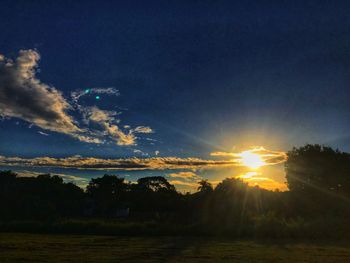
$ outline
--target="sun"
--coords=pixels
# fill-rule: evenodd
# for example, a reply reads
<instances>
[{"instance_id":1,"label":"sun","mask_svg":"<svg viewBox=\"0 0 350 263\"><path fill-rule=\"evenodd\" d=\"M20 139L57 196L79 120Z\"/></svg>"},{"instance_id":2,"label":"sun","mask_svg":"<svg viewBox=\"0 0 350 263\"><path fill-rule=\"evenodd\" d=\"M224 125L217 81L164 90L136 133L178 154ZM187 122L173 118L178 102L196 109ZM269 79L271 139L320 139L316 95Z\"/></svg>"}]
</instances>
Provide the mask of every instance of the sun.
<instances>
[{"instance_id":1,"label":"sun","mask_svg":"<svg viewBox=\"0 0 350 263\"><path fill-rule=\"evenodd\" d=\"M240 160L239 160L243 165L253 169L257 169L266 164L260 155L251 151L247 150L248 151L244 151L239 154Z\"/></svg>"}]
</instances>

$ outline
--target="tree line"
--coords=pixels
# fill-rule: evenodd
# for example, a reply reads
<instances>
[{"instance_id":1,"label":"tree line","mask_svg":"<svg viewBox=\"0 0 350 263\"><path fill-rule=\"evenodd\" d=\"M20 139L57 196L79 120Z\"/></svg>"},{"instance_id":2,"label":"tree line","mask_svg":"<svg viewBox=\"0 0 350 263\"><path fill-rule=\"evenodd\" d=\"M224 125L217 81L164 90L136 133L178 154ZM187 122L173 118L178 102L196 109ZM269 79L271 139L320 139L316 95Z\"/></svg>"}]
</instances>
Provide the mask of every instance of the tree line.
<instances>
[{"instance_id":1,"label":"tree line","mask_svg":"<svg viewBox=\"0 0 350 263\"><path fill-rule=\"evenodd\" d=\"M187 225L195 224L199 226L244 226L257 219L269 217L287 220L302 218L311 219L326 217L350 219L350 155L328 147L319 145L307 145L293 149L287 153L287 160L285 164L286 176L289 191L283 192L266 190L258 187L252 187L240 179L232 178L227 178L214 187L206 180L199 181L197 192L184 194L179 193L164 177L158 176L141 178L135 183L126 182L124 178L114 175L107 175L97 178L91 179L85 190L69 182L64 182L61 177L44 174L34 177L20 177L11 171L0 171L0 221L27 220L43 220L63 218L115 218L119 216L126 216L119 212L128 210L128 220L144 221L149 220L156 220L177 223Z\"/></svg>"}]
</instances>

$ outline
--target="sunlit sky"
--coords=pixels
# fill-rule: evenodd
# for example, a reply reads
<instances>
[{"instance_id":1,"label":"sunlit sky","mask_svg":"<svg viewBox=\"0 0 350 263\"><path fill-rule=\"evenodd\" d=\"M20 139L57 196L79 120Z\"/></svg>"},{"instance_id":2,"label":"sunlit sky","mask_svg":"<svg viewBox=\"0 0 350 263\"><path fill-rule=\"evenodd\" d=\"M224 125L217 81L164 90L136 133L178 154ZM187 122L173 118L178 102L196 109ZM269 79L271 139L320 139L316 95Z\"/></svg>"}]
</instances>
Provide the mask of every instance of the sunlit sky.
<instances>
[{"instance_id":1,"label":"sunlit sky","mask_svg":"<svg viewBox=\"0 0 350 263\"><path fill-rule=\"evenodd\" d=\"M83 186L92 177L99 176L106 172L120 175L131 181L143 176L163 175L183 191L196 189L196 181L204 178L216 183L227 177L237 176L249 182L271 189L277 188L285 190L283 164L284 153L293 147L311 143L324 144L350 152L350 74L350 2L344 1L234 1L96 1L2 1L0 11L0 145L0 166L18 171L25 175L47 172L56 173ZM191 165L191 157L206 165ZM135 161L126 169L121 167L130 159ZM270 160L276 156L282 159L275 163ZM59 162L48 158L65 158ZM89 168L78 167L89 164Z\"/></svg>"}]
</instances>

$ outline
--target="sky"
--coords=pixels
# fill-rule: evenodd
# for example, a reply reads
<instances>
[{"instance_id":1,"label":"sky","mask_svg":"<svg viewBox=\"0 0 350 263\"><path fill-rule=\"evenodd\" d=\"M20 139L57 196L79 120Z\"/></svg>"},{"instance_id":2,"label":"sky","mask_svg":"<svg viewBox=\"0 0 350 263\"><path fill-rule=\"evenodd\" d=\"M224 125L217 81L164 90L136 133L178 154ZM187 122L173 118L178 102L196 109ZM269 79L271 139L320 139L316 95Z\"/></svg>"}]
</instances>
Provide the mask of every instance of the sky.
<instances>
[{"instance_id":1,"label":"sky","mask_svg":"<svg viewBox=\"0 0 350 263\"><path fill-rule=\"evenodd\" d=\"M0 166L24 173L50 172L85 180L107 172L121 175L132 181L142 176L164 175L182 190L194 189L197 180L204 178L216 183L226 177L237 176L256 177L255 183L264 178L274 184L267 187L284 189L283 161L272 162L257 170L237 164L234 156L212 154L216 152L235 153L264 147L262 155L268 158L269 151L283 159L284 152L307 143L324 144L345 151L350 151L350 85L350 3L346 1L25 1L8 1L2 0L0 13ZM122 167L126 159L145 166L141 169L126 169ZM75 163L64 166L54 158ZM83 168L82 163L93 162L99 164ZM114 160L112 167L106 160Z\"/></svg>"}]
</instances>

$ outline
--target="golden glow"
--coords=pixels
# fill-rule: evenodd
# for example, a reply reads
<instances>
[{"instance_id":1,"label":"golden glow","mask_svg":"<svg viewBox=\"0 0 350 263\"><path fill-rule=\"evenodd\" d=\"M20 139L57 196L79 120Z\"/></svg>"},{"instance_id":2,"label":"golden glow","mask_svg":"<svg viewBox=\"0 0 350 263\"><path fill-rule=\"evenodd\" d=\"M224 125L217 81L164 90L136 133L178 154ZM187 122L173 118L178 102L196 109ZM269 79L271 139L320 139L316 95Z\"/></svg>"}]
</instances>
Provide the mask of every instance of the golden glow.
<instances>
[{"instance_id":1,"label":"golden glow","mask_svg":"<svg viewBox=\"0 0 350 263\"><path fill-rule=\"evenodd\" d=\"M274 190L279 189L280 191L284 191L288 190L287 186L286 184L267 177L263 175L263 173L255 171L250 171L243 174L237 176L235 177L241 179L245 182L249 184L247 185L254 186L258 186L262 188L270 190Z\"/></svg>"},{"instance_id":2,"label":"golden glow","mask_svg":"<svg viewBox=\"0 0 350 263\"><path fill-rule=\"evenodd\" d=\"M263 157L257 153L255 153L251 150L246 150L248 151L244 151L237 155L241 158L238 161L244 165L252 169L257 169L261 167L262 166L266 165L265 161L261 158Z\"/></svg>"},{"instance_id":3,"label":"golden glow","mask_svg":"<svg viewBox=\"0 0 350 263\"><path fill-rule=\"evenodd\" d=\"M212 152L210 156L225 157L235 157L231 161L239 166L244 166L256 169L262 166L272 165L276 165L282 163L286 161L287 157L286 153L282 151L274 151L265 149L263 146L254 146L256 147L251 147L251 149L236 153L234 152Z\"/></svg>"},{"instance_id":4,"label":"golden glow","mask_svg":"<svg viewBox=\"0 0 350 263\"><path fill-rule=\"evenodd\" d=\"M260 175L256 172L251 172L253 171L249 172L248 172L244 174L237 176L237 178L248 179L250 179L254 177L255 176Z\"/></svg>"}]
</instances>

